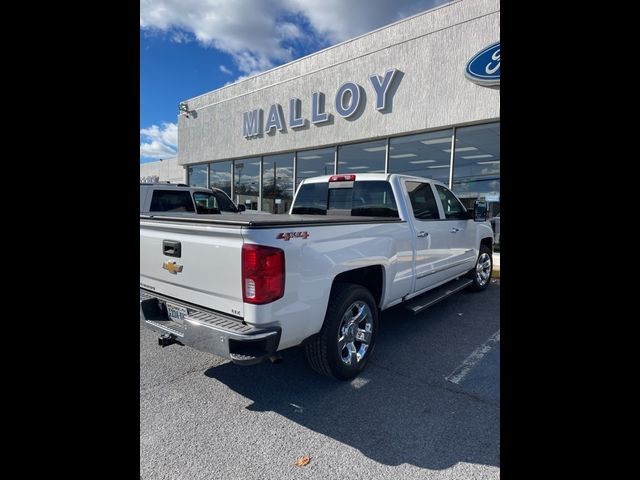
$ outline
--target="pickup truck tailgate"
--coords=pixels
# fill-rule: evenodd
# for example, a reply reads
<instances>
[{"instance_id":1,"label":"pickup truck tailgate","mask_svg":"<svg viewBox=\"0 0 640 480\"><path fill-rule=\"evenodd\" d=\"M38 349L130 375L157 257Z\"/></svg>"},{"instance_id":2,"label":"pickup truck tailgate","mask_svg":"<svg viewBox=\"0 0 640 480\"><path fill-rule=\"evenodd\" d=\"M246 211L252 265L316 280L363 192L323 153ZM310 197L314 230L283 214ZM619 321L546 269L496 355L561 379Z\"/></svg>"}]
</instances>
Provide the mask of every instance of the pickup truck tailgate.
<instances>
[{"instance_id":1,"label":"pickup truck tailgate","mask_svg":"<svg viewBox=\"0 0 640 480\"><path fill-rule=\"evenodd\" d=\"M156 221L148 219L140 222L140 287L158 293L221 312L240 317L244 316L243 305L241 275L241 255L243 240L241 226L189 225Z\"/></svg>"}]
</instances>

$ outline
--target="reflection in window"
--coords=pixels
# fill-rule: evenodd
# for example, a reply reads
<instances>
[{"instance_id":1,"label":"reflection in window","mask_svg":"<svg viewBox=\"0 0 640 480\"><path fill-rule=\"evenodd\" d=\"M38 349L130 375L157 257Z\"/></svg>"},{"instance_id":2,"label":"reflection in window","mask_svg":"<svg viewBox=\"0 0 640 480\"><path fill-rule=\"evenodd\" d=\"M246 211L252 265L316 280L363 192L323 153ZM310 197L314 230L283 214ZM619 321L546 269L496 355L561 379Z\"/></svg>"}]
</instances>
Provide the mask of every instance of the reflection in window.
<instances>
[{"instance_id":1,"label":"reflection in window","mask_svg":"<svg viewBox=\"0 0 640 480\"><path fill-rule=\"evenodd\" d=\"M452 192L440 185L435 185L437 191L441 202L446 219L466 219L464 208Z\"/></svg>"},{"instance_id":2,"label":"reflection in window","mask_svg":"<svg viewBox=\"0 0 640 480\"><path fill-rule=\"evenodd\" d=\"M234 165L235 173L234 178L235 182L234 189L235 203L245 205L247 210L258 210L259 194L260 168L260 157L253 157L240 160L236 160Z\"/></svg>"},{"instance_id":3,"label":"reflection in window","mask_svg":"<svg viewBox=\"0 0 640 480\"><path fill-rule=\"evenodd\" d=\"M230 197L231 195L231 191L232 161L224 161L222 162L216 162L209 164L209 171L210 187L218 188L222 190Z\"/></svg>"},{"instance_id":4,"label":"reflection in window","mask_svg":"<svg viewBox=\"0 0 640 480\"><path fill-rule=\"evenodd\" d=\"M274 214L288 213L293 197L293 153L267 156L263 157L262 192L262 210Z\"/></svg>"},{"instance_id":5,"label":"reflection in window","mask_svg":"<svg viewBox=\"0 0 640 480\"><path fill-rule=\"evenodd\" d=\"M334 174L335 154L335 147L329 148L298 152L297 161L297 172L296 189L302 180L317 176L330 175Z\"/></svg>"},{"instance_id":6,"label":"reflection in window","mask_svg":"<svg viewBox=\"0 0 640 480\"><path fill-rule=\"evenodd\" d=\"M500 122L488 124L478 125L456 129L456 148L454 161L453 180L452 186L455 193L460 197L467 208L472 208L474 200L479 197L487 199L490 215L499 212L500 178Z\"/></svg>"},{"instance_id":7,"label":"reflection in window","mask_svg":"<svg viewBox=\"0 0 640 480\"><path fill-rule=\"evenodd\" d=\"M189 192L189 191L154 190L150 208L151 212L159 211L164 212L195 212L193 201Z\"/></svg>"},{"instance_id":8,"label":"reflection in window","mask_svg":"<svg viewBox=\"0 0 640 480\"><path fill-rule=\"evenodd\" d=\"M207 187L207 170L208 166L206 164L202 165L196 165L188 167L188 171L189 185L192 186L203 187Z\"/></svg>"},{"instance_id":9,"label":"reflection in window","mask_svg":"<svg viewBox=\"0 0 640 480\"><path fill-rule=\"evenodd\" d=\"M217 201L216 197L211 193L199 192L195 192L193 196L196 206L197 213L202 214L216 214L220 213L220 208Z\"/></svg>"},{"instance_id":10,"label":"reflection in window","mask_svg":"<svg viewBox=\"0 0 640 480\"><path fill-rule=\"evenodd\" d=\"M448 185L449 180L451 139L452 129L393 138L390 139L389 162L389 173L400 173L433 179Z\"/></svg>"},{"instance_id":11,"label":"reflection in window","mask_svg":"<svg viewBox=\"0 0 640 480\"><path fill-rule=\"evenodd\" d=\"M406 185L415 218L419 220L435 220L439 219L439 213L433 192L429 183L426 183L407 181Z\"/></svg>"},{"instance_id":12,"label":"reflection in window","mask_svg":"<svg viewBox=\"0 0 640 480\"><path fill-rule=\"evenodd\" d=\"M377 141L341 146L338 149L338 165L337 172L354 174L361 173L385 173L386 139Z\"/></svg>"}]
</instances>

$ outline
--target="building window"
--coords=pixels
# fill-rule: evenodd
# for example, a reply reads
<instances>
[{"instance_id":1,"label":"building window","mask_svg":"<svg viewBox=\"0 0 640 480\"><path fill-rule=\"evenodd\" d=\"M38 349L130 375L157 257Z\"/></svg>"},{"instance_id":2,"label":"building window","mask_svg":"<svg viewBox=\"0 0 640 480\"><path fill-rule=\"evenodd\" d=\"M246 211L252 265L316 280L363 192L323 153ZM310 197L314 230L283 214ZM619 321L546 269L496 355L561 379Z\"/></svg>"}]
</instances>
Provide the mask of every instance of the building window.
<instances>
[{"instance_id":1,"label":"building window","mask_svg":"<svg viewBox=\"0 0 640 480\"><path fill-rule=\"evenodd\" d=\"M293 163L294 153L266 156L263 159L262 182L262 210L274 214L288 213L293 197Z\"/></svg>"},{"instance_id":2,"label":"building window","mask_svg":"<svg viewBox=\"0 0 640 480\"><path fill-rule=\"evenodd\" d=\"M349 173L353 174L362 173L385 173L386 139L377 141L341 146L338 149L338 162L337 173Z\"/></svg>"},{"instance_id":3,"label":"building window","mask_svg":"<svg viewBox=\"0 0 640 480\"><path fill-rule=\"evenodd\" d=\"M232 161L225 161L223 162L217 162L209 164L209 186L223 190L231 198L231 187L232 183L231 179L232 175Z\"/></svg>"},{"instance_id":4,"label":"building window","mask_svg":"<svg viewBox=\"0 0 640 480\"><path fill-rule=\"evenodd\" d=\"M388 173L399 173L433 179L448 185L449 181L451 150L451 143L452 129L442 131L425 133L394 138L390 138Z\"/></svg>"},{"instance_id":5,"label":"building window","mask_svg":"<svg viewBox=\"0 0 640 480\"><path fill-rule=\"evenodd\" d=\"M197 187L207 187L207 170L208 166L206 165L196 165L188 167L188 171L189 185Z\"/></svg>"},{"instance_id":6,"label":"building window","mask_svg":"<svg viewBox=\"0 0 640 480\"><path fill-rule=\"evenodd\" d=\"M500 122L457 128L453 174L452 189L462 200L466 208L472 208L475 200L481 197L487 201L489 216L493 217L499 213L500 189Z\"/></svg>"},{"instance_id":7,"label":"building window","mask_svg":"<svg viewBox=\"0 0 640 480\"><path fill-rule=\"evenodd\" d=\"M297 152L297 170L296 189L301 181L308 178L325 175L330 175L334 174L335 156L335 147L321 149Z\"/></svg>"},{"instance_id":8,"label":"building window","mask_svg":"<svg viewBox=\"0 0 640 480\"><path fill-rule=\"evenodd\" d=\"M259 197L260 191L259 187L260 177L260 157L255 157L234 161L234 196L235 203L245 205L247 210L259 210Z\"/></svg>"}]
</instances>

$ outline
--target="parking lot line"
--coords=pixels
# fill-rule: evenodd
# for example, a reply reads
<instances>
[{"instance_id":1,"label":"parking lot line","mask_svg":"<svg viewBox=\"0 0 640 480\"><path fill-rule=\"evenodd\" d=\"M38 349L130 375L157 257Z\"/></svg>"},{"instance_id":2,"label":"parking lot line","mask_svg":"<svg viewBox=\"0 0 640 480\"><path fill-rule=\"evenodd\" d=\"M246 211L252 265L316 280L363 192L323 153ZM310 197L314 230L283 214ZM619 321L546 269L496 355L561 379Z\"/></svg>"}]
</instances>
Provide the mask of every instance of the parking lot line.
<instances>
[{"instance_id":1,"label":"parking lot line","mask_svg":"<svg viewBox=\"0 0 640 480\"><path fill-rule=\"evenodd\" d=\"M500 330L499 330L491 336L486 342L475 350L451 373L444 378L448 381L457 384L459 384L474 366L500 341Z\"/></svg>"}]
</instances>

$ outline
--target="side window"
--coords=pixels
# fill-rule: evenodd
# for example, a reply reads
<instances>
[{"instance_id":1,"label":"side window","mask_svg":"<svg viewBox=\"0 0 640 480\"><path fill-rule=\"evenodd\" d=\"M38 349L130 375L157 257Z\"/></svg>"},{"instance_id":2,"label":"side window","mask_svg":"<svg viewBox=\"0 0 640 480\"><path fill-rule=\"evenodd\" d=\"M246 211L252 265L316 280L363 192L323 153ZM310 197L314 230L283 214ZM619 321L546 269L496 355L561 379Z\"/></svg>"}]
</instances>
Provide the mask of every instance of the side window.
<instances>
[{"instance_id":1,"label":"side window","mask_svg":"<svg viewBox=\"0 0 640 480\"><path fill-rule=\"evenodd\" d=\"M454 196L452 192L445 188L439 185L436 185L440 200L442 204L446 219L465 219L466 217L464 208L460 201Z\"/></svg>"},{"instance_id":2,"label":"side window","mask_svg":"<svg viewBox=\"0 0 640 480\"><path fill-rule=\"evenodd\" d=\"M223 192L214 191L213 195L214 195L217 202L217 207L222 211L233 212L237 212L236 208L228 197Z\"/></svg>"},{"instance_id":3,"label":"side window","mask_svg":"<svg viewBox=\"0 0 640 480\"><path fill-rule=\"evenodd\" d=\"M366 181L360 182L356 181L354 184L351 208L351 216L364 216L387 217L398 218L399 216L395 198L390 184L385 181Z\"/></svg>"},{"instance_id":4,"label":"side window","mask_svg":"<svg viewBox=\"0 0 640 480\"><path fill-rule=\"evenodd\" d=\"M193 194L198 214L206 214L219 213L219 208L218 203L216 198L213 194L201 192L196 192Z\"/></svg>"},{"instance_id":5,"label":"side window","mask_svg":"<svg viewBox=\"0 0 640 480\"><path fill-rule=\"evenodd\" d=\"M149 211L170 212L193 212L195 211L193 202L190 193L186 191L158 190L154 190Z\"/></svg>"},{"instance_id":6,"label":"side window","mask_svg":"<svg viewBox=\"0 0 640 480\"><path fill-rule=\"evenodd\" d=\"M439 219L439 214L435 198L430 184L426 183L408 181L405 182L415 218L421 220L435 220Z\"/></svg>"}]
</instances>

